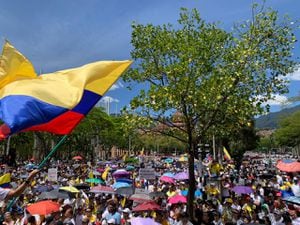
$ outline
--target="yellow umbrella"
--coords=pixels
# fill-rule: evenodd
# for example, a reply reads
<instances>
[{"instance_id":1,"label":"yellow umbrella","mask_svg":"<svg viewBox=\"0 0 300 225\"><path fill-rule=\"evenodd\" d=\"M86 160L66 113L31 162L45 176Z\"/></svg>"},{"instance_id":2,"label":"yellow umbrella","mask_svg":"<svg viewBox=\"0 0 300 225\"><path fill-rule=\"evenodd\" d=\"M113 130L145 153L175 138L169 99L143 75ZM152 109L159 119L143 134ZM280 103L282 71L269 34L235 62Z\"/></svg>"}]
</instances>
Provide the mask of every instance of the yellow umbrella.
<instances>
[{"instance_id":1,"label":"yellow umbrella","mask_svg":"<svg viewBox=\"0 0 300 225\"><path fill-rule=\"evenodd\" d=\"M64 187L60 187L59 190L62 190L73 193L79 193L80 191L76 188L72 186L66 186Z\"/></svg>"}]
</instances>

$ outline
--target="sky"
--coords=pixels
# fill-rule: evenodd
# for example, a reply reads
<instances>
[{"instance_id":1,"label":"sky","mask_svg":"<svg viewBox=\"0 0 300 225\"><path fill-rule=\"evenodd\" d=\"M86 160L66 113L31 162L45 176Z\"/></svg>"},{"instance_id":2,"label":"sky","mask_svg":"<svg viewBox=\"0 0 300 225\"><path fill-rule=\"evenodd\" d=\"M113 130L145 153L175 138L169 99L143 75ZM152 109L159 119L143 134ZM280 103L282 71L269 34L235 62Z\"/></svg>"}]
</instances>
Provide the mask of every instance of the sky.
<instances>
[{"instance_id":1,"label":"sky","mask_svg":"<svg viewBox=\"0 0 300 225\"><path fill-rule=\"evenodd\" d=\"M169 23L176 24L179 17L180 8L184 7L189 9L197 8L202 18L209 22L220 22L220 27L230 31L234 23L245 21L251 17L251 5L256 2L261 4L262 0L138 0L53 0L49 1L31 0L22 1L12 0L2 0L0 10L0 37L3 43L6 38L32 62L37 73L42 74L80 66L94 61L105 60L123 60L130 59L130 52L132 48L130 43L132 30L130 25L134 22L144 24L150 23L157 25ZM128 105L131 98L136 95L142 86L138 84L130 91L126 88L126 84L120 79L110 90L102 100L102 105L110 105L110 113L118 113L123 106ZM300 0L267 0L265 5L279 11L280 15L288 14L293 20L299 19ZM299 95L300 87L300 69L294 73L288 76L290 83L289 87L290 93L284 96L276 96L276 101L270 101L272 111L277 111L282 108L281 103L291 96ZM298 61L300 56L300 41L293 52ZM298 29L295 34L300 40L300 33Z\"/></svg>"}]
</instances>

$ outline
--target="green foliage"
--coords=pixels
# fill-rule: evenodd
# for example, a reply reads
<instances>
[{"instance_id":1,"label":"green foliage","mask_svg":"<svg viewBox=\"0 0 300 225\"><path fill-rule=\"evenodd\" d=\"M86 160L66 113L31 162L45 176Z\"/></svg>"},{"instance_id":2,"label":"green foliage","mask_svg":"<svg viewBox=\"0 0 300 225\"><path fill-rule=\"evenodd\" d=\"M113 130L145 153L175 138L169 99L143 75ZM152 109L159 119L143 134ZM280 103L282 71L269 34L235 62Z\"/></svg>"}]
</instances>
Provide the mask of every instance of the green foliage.
<instances>
[{"instance_id":1,"label":"green foliage","mask_svg":"<svg viewBox=\"0 0 300 225\"><path fill-rule=\"evenodd\" d=\"M287 146L292 147L296 146L300 144L300 111L297 112L287 117L280 122L280 128L276 130L275 134L275 139L277 143L281 146Z\"/></svg>"},{"instance_id":2,"label":"green foliage","mask_svg":"<svg viewBox=\"0 0 300 225\"><path fill-rule=\"evenodd\" d=\"M125 77L126 81L149 82L149 90L141 90L138 96L132 99L130 112L135 112L130 119L144 128L151 129L161 123L173 129L166 129L163 133L176 138L186 143L192 138L195 143L212 128L221 135L225 135L244 126L255 115L268 111L269 107L262 104L268 100L276 93L282 94L287 92L286 82L281 77L293 71L295 64L291 57L291 51L296 40L288 21L279 19L277 12L270 10L257 11L253 16L252 20L235 27L234 32L228 32L218 27L213 23L207 23L201 19L197 10L190 10L182 9L176 28L170 24L157 26L150 24L144 25L133 23L132 42L134 48L131 53L133 59L137 61L136 67L129 70ZM183 116L184 127L179 127L170 120L169 115L177 111L182 112ZM180 133L174 133L176 129Z\"/></svg>"},{"instance_id":3,"label":"green foliage","mask_svg":"<svg viewBox=\"0 0 300 225\"><path fill-rule=\"evenodd\" d=\"M124 162L124 163L129 164L138 164L139 162L140 161L136 158L127 158Z\"/></svg>"}]
</instances>

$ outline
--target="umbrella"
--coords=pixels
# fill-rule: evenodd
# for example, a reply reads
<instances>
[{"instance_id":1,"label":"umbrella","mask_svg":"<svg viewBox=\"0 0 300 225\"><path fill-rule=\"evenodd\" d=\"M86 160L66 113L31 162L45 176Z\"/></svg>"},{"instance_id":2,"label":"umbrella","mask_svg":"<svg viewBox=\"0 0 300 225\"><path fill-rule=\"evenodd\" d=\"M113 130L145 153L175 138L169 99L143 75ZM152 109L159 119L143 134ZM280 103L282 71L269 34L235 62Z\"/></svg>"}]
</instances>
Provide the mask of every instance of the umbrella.
<instances>
[{"instance_id":1,"label":"umbrella","mask_svg":"<svg viewBox=\"0 0 300 225\"><path fill-rule=\"evenodd\" d=\"M158 191L154 192L150 192L149 195L151 198L160 197L164 197L167 195L163 192Z\"/></svg>"},{"instance_id":2,"label":"umbrella","mask_svg":"<svg viewBox=\"0 0 300 225\"><path fill-rule=\"evenodd\" d=\"M82 160L83 159L82 156L75 156L71 159L76 160Z\"/></svg>"},{"instance_id":3,"label":"umbrella","mask_svg":"<svg viewBox=\"0 0 300 225\"><path fill-rule=\"evenodd\" d=\"M251 187L247 186L234 186L236 187L232 188L232 191L239 195L244 194L249 194L253 193L253 189Z\"/></svg>"},{"instance_id":4,"label":"umbrella","mask_svg":"<svg viewBox=\"0 0 300 225\"><path fill-rule=\"evenodd\" d=\"M46 201L42 201L35 203L32 204L27 207L27 211L32 215L36 214L41 215L45 215L50 214L54 212L56 212L60 210L60 204L57 203L50 200L44 200Z\"/></svg>"},{"instance_id":5,"label":"umbrella","mask_svg":"<svg viewBox=\"0 0 300 225\"><path fill-rule=\"evenodd\" d=\"M174 179L179 180L188 180L189 178L188 174L185 172L179 172L181 173L177 173L174 177Z\"/></svg>"},{"instance_id":6,"label":"umbrella","mask_svg":"<svg viewBox=\"0 0 300 225\"><path fill-rule=\"evenodd\" d=\"M90 186L88 184L84 183L80 183L78 184L74 184L73 186L79 190L89 190L90 188Z\"/></svg>"},{"instance_id":7,"label":"umbrella","mask_svg":"<svg viewBox=\"0 0 300 225\"><path fill-rule=\"evenodd\" d=\"M93 173L94 176L100 176L102 174L99 172L103 172L105 170L101 171L94 170Z\"/></svg>"},{"instance_id":8,"label":"umbrella","mask_svg":"<svg viewBox=\"0 0 300 225\"><path fill-rule=\"evenodd\" d=\"M48 192L54 189L51 185L46 185L44 186L39 186L33 189L34 192Z\"/></svg>"},{"instance_id":9,"label":"umbrella","mask_svg":"<svg viewBox=\"0 0 300 225\"><path fill-rule=\"evenodd\" d=\"M118 178L117 177L116 182L121 182L131 184L134 182L130 179L124 178Z\"/></svg>"},{"instance_id":10,"label":"umbrella","mask_svg":"<svg viewBox=\"0 0 300 225\"><path fill-rule=\"evenodd\" d=\"M200 198L198 197L202 196L203 193L198 189L196 190L195 191L194 197L195 196L196 198ZM188 195L188 190L182 190L181 193L181 195L186 196Z\"/></svg>"},{"instance_id":11,"label":"umbrella","mask_svg":"<svg viewBox=\"0 0 300 225\"><path fill-rule=\"evenodd\" d=\"M174 184L175 183L173 178L165 176L162 176L160 179L160 181L167 183L171 183Z\"/></svg>"},{"instance_id":12,"label":"umbrella","mask_svg":"<svg viewBox=\"0 0 300 225\"><path fill-rule=\"evenodd\" d=\"M53 191L45 192L41 193L38 197L38 199L65 199L69 198L69 195L65 192L59 192L59 190L51 190Z\"/></svg>"},{"instance_id":13,"label":"umbrella","mask_svg":"<svg viewBox=\"0 0 300 225\"><path fill-rule=\"evenodd\" d=\"M169 163L167 164L173 163L174 160L172 158L168 158L164 160L165 163Z\"/></svg>"},{"instance_id":14,"label":"umbrella","mask_svg":"<svg viewBox=\"0 0 300 225\"><path fill-rule=\"evenodd\" d=\"M92 187L90 191L90 192L95 193L100 193L111 194L115 194L115 192L113 188L109 186L104 186L100 185L98 186Z\"/></svg>"},{"instance_id":15,"label":"umbrella","mask_svg":"<svg viewBox=\"0 0 300 225\"><path fill-rule=\"evenodd\" d=\"M276 166L279 170L286 172L300 172L300 162L290 162L286 163L283 161L279 161Z\"/></svg>"},{"instance_id":16,"label":"umbrella","mask_svg":"<svg viewBox=\"0 0 300 225\"><path fill-rule=\"evenodd\" d=\"M85 182L89 183L104 184L105 184L105 181L102 180L97 178L88 178L90 179L86 179Z\"/></svg>"},{"instance_id":17,"label":"umbrella","mask_svg":"<svg viewBox=\"0 0 300 225\"><path fill-rule=\"evenodd\" d=\"M30 163L26 165L25 168L25 169L30 170L37 168L37 165L33 164L34 163Z\"/></svg>"},{"instance_id":18,"label":"umbrella","mask_svg":"<svg viewBox=\"0 0 300 225\"><path fill-rule=\"evenodd\" d=\"M169 178L174 178L175 175L174 174L170 172L167 172L162 175L162 176L171 177Z\"/></svg>"},{"instance_id":19,"label":"umbrella","mask_svg":"<svg viewBox=\"0 0 300 225\"><path fill-rule=\"evenodd\" d=\"M131 210L135 212L142 211L149 211L162 210L160 206L156 203L152 201L147 201L149 202L145 202L140 204L134 208Z\"/></svg>"},{"instance_id":20,"label":"umbrella","mask_svg":"<svg viewBox=\"0 0 300 225\"><path fill-rule=\"evenodd\" d=\"M150 196L147 194L134 194L132 195L131 195L129 199L137 202L141 202L148 201L152 200Z\"/></svg>"},{"instance_id":21,"label":"umbrella","mask_svg":"<svg viewBox=\"0 0 300 225\"><path fill-rule=\"evenodd\" d=\"M124 187L130 187L131 185L127 183L119 182L117 182L112 185L112 186L114 189L118 189Z\"/></svg>"},{"instance_id":22,"label":"umbrella","mask_svg":"<svg viewBox=\"0 0 300 225\"><path fill-rule=\"evenodd\" d=\"M283 198L283 201L285 201L293 204L300 205L300 197L292 196L288 196L290 197Z\"/></svg>"},{"instance_id":23,"label":"umbrella","mask_svg":"<svg viewBox=\"0 0 300 225\"><path fill-rule=\"evenodd\" d=\"M99 172L99 173L103 173L105 170L105 168L100 168L100 167L95 170Z\"/></svg>"},{"instance_id":24,"label":"umbrella","mask_svg":"<svg viewBox=\"0 0 300 225\"><path fill-rule=\"evenodd\" d=\"M81 166L79 165L81 164L73 164L72 166L76 169Z\"/></svg>"},{"instance_id":25,"label":"umbrella","mask_svg":"<svg viewBox=\"0 0 300 225\"><path fill-rule=\"evenodd\" d=\"M115 177L126 177L130 176L130 173L124 169L118 169L120 170L116 170L112 175Z\"/></svg>"},{"instance_id":26,"label":"umbrella","mask_svg":"<svg viewBox=\"0 0 300 225\"><path fill-rule=\"evenodd\" d=\"M77 188L70 186L66 186L64 187L60 187L59 190L65 191L73 193L79 193L80 192Z\"/></svg>"},{"instance_id":27,"label":"umbrella","mask_svg":"<svg viewBox=\"0 0 300 225\"><path fill-rule=\"evenodd\" d=\"M131 171L135 169L135 167L131 165L128 165L126 168L127 171Z\"/></svg>"},{"instance_id":28,"label":"umbrella","mask_svg":"<svg viewBox=\"0 0 300 225\"><path fill-rule=\"evenodd\" d=\"M187 203L187 198L185 196L179 195L175 195L177 196L174 196L170 198L169 197L168 203L174 204L181 203Z\"/></svg>"},{"instance_id":29,"label":"umbrella","mask_svg":"<svg viewBox=\"0 0 300 225\"><path fill-rule=\"evenodd\" d=\"M131 219L130 220L131 225L158 225L160 224L156 222L151 218L144 218L140 217L136 217Z\"/></svg>"},{"instance_id":30,"label":"umbrella","mask_svg":"<svg viewBox=\"0 0 300 225\"><path fill-rule=\"evenodd\" d=\"M133 194L134 192L134 191L133 187L129 186L130 187L122 187L117 189L116 192L117 194L125 196L129 196Z\"/></svg>"}]
</instances>

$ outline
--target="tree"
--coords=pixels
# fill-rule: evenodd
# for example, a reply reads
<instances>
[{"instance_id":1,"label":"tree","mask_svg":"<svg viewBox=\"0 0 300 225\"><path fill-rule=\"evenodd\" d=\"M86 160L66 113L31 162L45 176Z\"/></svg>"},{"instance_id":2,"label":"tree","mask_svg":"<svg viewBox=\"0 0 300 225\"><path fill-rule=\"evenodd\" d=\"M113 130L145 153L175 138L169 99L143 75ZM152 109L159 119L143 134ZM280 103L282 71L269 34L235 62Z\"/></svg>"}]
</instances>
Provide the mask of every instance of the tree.
<instances>
[{"instance_id":1,"label":"tree","mask_svg":"<svg viewBox=\"0 0 300 225\"><path fill-rule=\"evenodd\" d=\"M197 10L182 9L178 23L175 27L171 25L133 24L132 41L133 48L131 55L136 62L135 68L130 69L126 75L125 80L149 84L148 88L140 91L138 95L131 100L131 107L128 111L127 118L132 120L131 124L149 132L160 123L167 127L156 132L176 138L188 146L187 151L189 155L189 172L190 180L188 199L188 212L192 217L195 185L194 166L194 158L196 154L196 146L207 133L213 129L220 133L229 133L246 124L253 116L268 110L268 106L264 108L263 103L270 99L274 93L287 93L286 83L279 77L293 71L295 63L291 58L291 52L295 39L288 19L279 20L277 12L270 10L262 10L254 6L252 19L238 26L231 33L217 27L216 23L207 23L201 19ZM181 112L184 126L179 126L171 120L169 115L177 111Z\"/></svg>"},{"instance_id":2,"label":"tree","mask_svg":"<svg viewBox=\"0 0 300 225\"><path fill-rule=\"evenodd\" d=\"M298 145L300 145L300 111L297 112L285 118L280 121L280 128L276 130L274 134L275 138L275 141L281 146L285 146L294 147Z\"/></svg>"}]
</instances>

